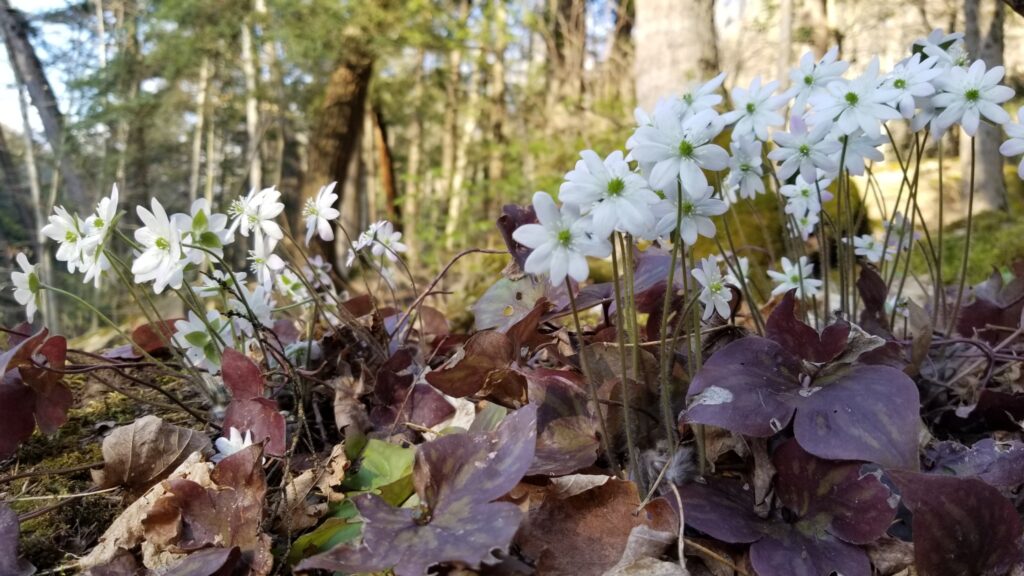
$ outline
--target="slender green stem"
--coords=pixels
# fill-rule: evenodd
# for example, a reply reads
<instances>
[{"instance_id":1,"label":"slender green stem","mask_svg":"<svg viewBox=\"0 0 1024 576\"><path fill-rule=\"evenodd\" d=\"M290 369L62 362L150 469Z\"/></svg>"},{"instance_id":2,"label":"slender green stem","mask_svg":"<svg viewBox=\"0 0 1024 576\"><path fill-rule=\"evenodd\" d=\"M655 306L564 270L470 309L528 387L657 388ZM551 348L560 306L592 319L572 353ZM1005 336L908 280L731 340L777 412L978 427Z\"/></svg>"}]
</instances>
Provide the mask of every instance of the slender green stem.
<instances>
[{"instance_id":1,"label":"slender green stem","mask_svg":"<svg viewBox=\"0 0 1024 576\"><path fill-rule=\"evenodd\" d=\"M580 364L594 408L597 413L600 427L602 448L612 469L617 471L619 477L624 477L621 464L617 460L611 448L606 417L600 402L596 381L593 377L586 351L585 341L574 292L568 278L565 283L569 299L575 329L577 334Z\"/></svg>"},{"instance_id":2,"label":"slender green stem","mask_svg":"<svg viewBox=\"0 0 1024 576\"><path fill-rule=\"evenodd\" d=\"M680 230L682 218L682 190L677 184L677 208L675 234L671 252L670 265L667 275L659 333L661 341L659 345L659 384L661 415L665 429L666 437L673 449L677 445L675 419L673 414L671 398L671 368L674 363L674 357L669 355L667 344L668 319L671 312L671 306L676 292L674 284L674 278L679 256L680 248L682 244Z\"/></svg>"},{"instance_id":3,"label":"slender green stem","mask_svg":"<svg viewBox=\"0 0 1024 576\"><path fill-rule=\"evenodd\" d=\"M625 281L620 275L619 258L614 237L612 243L612 261L614 281L614 295L616 307L616 333L620 363L623 410L623 421L626 439L630 470L635 473L638 463L638 458L633 431L633 416L631 410L629 384L630 379L627 365L625 333L628 329L626 325L626 316L623 309L624 305L621 282Z\"/></svg>"},{"instance_id":4,"label":"slender green stem","mask_svg":"<svg viewBox=\"0 0 1024 576\"><path fill-rule=\"evenodd\" d=\"M970 181L965 240L958 287L952 313L947 322L947 334L952 334L961 307L967 276L973 221L973 206L975 190L976 146L976 139L971 137L971 154Z\"/></svg>"}]
</instances>

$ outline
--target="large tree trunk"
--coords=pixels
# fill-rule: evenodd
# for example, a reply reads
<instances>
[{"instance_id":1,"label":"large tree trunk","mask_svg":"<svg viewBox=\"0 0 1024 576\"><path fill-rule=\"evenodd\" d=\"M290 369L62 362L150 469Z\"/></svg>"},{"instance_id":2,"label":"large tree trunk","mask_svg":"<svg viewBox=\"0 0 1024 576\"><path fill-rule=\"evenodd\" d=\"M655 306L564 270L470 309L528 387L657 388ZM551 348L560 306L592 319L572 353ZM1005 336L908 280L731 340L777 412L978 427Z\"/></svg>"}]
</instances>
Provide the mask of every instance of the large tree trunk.
<instances>
[{"instance_id":1,"label":"large tree trunk","mask_svg":"<svg viewBox=\"0 0 1024 576\"><path fill-rule=\"evenodd\" d=\"M303 200L315 197L320 187L332 181L338 181L337 190L345 192L345 183L350 162L358 156L366 99L373 66L371 58L352 55L350 59L338 65L328 82L320 109L317 114L317 121L309 142L308 165L301 186ZM341 269L333 243L321 243L327 262L332 262L337 269ZM351 234L358 234L359 230L347 230ZM343 205L347 204L343 198L338 201Z\"/></svg>"},{"instance_id":2,"label":"large tree trunk","mask_svg":"<svg viewBox=\"0 0 1024 576\"><path fill-rule=\"evenodd\" d=\"M975 212L1004 208L1006 204L1006 190L1003 174L1003 159L998 150L1002 140L1002 128L982 121L975 138L975 179L974 208ZM1004 37L1003 28L1005 17L1005 8L1000 0L964 0L965 40L966 48L971 57L984 60L988 68L1003 64ZM963 134L960 139L960 153L963 178L962 190L965 199L970 192L971 148L971 138Z\"/></svg>"},{"instance_id":3,"label":"large tree trunk","mask_svg":"<svg viewBox=\"0 0 1024 576\"><path fill-rule=\"evenodd\" d=\"M64 119L43 68L28 37L28 24L21 12L12 8L8 0L0 0L0 24L11 64L19 83L26 87L41 120L46 138L55 155L60 160L60 170L65 183L66 197L69 203L81 206L88 204L85 185L81 179L65 144L66 139Z\"/></svg>"},{"instance_id":4,"label":"large tree trunk","mask_svg":"<svg viewBox=\"0 0 1024 576\"><path fill-rule=\"evenodd\" d=\"M660 98L673 94L679 94L689 83L710 78L717 74L719 66L717 44L717 36L714 24L714 0L636 0L634 38L636 54L635 74L638 105L650 110Z\"/></svg>"},{"instance_id":5,"label":"large tree trunk","mask_svg":"<svg viewBox=\"0 0 1024 576\"><path fill-rule=\"evenodd\" d=\"M391 220L397 228L402 229L402 216L399 204L394 172L394 164L388 134L387 126L381 109L375 108L373 112L374 143L377 155L378 177L384 203L384 213L387 219Z\"/></svg>"},{"instance_id":6,"label":"large tree trunk","mask_svg":"<svg viewBox=\"0 0 1024 576\"><path fill-rule=\"evenodd\" d=\"M583 105L584 84L583 80L584 64L586 56L586 8L584 0L548 0L548 53L546 118L548 133L552 135L574 135L580 133L580 115Z\"/></svg>"},{"instance_id":7,"label":"large tree trunk","mask_svg":"<svg viewBox=\"0 0 1024 576\"><path fill-rule=\"evenodd\" d=\"M507 15L505 0L492 0L490 8L491 42L492 54L489 86L489 126L490 140L488 148L487 175L487 193L483 207L482 218L487 222L497 217L497 208L501 202L501 190L500 185L504 177L505 168L504 163L506 140L505 132L507 120L506 98L507 94L505 75L505 52L508 44L507 23Z\"/></svg>"}]
</instances>

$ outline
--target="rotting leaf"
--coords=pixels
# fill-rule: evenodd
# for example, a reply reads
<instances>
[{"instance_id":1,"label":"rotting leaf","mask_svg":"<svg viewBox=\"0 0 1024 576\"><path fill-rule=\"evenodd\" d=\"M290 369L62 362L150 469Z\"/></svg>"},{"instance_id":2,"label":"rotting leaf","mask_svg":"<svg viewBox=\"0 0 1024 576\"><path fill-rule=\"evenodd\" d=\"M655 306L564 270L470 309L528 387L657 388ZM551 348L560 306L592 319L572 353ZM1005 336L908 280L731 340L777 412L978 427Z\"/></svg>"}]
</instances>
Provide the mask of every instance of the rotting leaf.
<instances>
[{"instance_id":1,"label":"rotting leaf","mask_svg":"<svg viewBox=\"0 0 1024 576\"><path fill-rule=\"evenodd\" d=\"M0 503L0 573L4 576L29 576L35 572L35 568L27 561L19 557L18 550L19 526L18 515L6 503Z\"/></svg>"},{"instance_id":2,"label":"rotting leaf","mask_svg":"<svg viewBox=\"0 0 1024 576\"><path fill-rule=\"evenodd\" d=\"M554 484L539 486L523 483L512 494L527 510L526 519L516 538L521 554L534 563L539 574L600 574L616 565L622 559L633 527L645 525L656 531L677 534L678 516L663 498L654 499L637 514L641 498L634 483L613 478L607 480L579 493L565 493L563 488Z\"/></svg>"},{"instance_id":3,"label":"rotting leaf","mask_svg":"<svg viewBox=\"0 0 1024 576\"><path fill-rule=\"evenodd\" d=\"M214 486L207 487L187 479L172 479L167 481L169 493L155 502L142 522L147 540L160 546L171 546L186 552L191 552L211 546L238 546L242 553L242 560L253 576L268 574L274 560L270 551L270 538L260 530L267 483L262 466L261 446L253 445L227 457L217 464L210 476Z\"/></svg>"},{"instance_id":4,"label":"rotting leaf","mask_svg":"<svg viewBox=\"0 0 1024 576\"><path fill-rule=\"evenodd\" d=\"M195 451L208 455L213 451L209 438L200 432L170 424L156 416L148 415L128 425L118 427L104 439L102 447L104 466L101 470L92 470L93 481L102 489L122 485L137 496L167 476Z\"/></svg>"},{"instance_id":5,"label":"rotting leaf","mask_svg":"<svg viewBox=\"0 0 1024 576\"><path fill-rule=\"evenodd\" d=\"M894 471L889 473L900 491L902 499L913 515L912 525L914 546L915 565L921 576L957 576L965 574L1004 574L1022 558L1021 551L1018 544L1022 535L1021 519L1012 503L995 488L978 479L924 474L905 471Z\"/></svg>"},{"instance_id":6,"label":"rotting leaf","mask_svg":"<svg viewBox=\"0 0 1024 576\"><path fill-rule=\"evenodd\" d=\"M508 416L494 433L474 435L466 433L444 436L419 446L414 467L414 481L421 504L417 509L395 508L371 493L356 497L354 501L364 521L363 538L359 546L343 545L303 561L297 569L307 570L316 568L349 572L367 572L391 569L399 576L422 576L431 565L446 562L458 562L474 567L490 556L492 550L506 548L518 528L522 514L516 505L506 502L492 502L514 487L533 461L536 438L536 406L526 406Z\"/></svg>"},{"instance_id":7,"label":"rotting leaf","mask_svg":"<svg viewBox=\"0 0 1024 576\"><path fill-rule=\"evenodd\" d=\"M430 384L450 396L461 398L469 396L484 398L510 408L516 408L526 403L528 397L526 379L520 374L510 368L516 357L514 342L509 336L495 331L484 331L473 335L466 343L464 347L442 367L427 374L426 379Z\"/></svg>"}]
</instances>

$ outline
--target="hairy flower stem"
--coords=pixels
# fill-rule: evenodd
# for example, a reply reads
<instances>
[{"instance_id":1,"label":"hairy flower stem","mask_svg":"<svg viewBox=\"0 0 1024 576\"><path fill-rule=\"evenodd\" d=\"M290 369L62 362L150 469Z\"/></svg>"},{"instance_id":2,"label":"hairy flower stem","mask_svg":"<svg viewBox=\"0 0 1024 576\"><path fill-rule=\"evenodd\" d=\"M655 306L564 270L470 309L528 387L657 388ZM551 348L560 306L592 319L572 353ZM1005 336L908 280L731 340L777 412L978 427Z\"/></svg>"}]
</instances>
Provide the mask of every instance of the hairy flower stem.
<instances>
[{"instance_id":1,"label":"hairy flower stem","mask_svg":"<svg viewBox=\"0 0 1024 576\"><path fill-rule=\"evenodd\" d=\"M578 342L579 358L580 364L591 400L597 413L600 427L602 448L611 467L620 477L624 478L622 467L611 448L606 417L600 402L596 381L593 376L587 356L583 330L581 324L575 295L568 278L565 283L568 295Z\"/></svg>"},{"instance_id":2,"label":"hairy flower stem","mask_svg":"<svg viewBox=\"0 0 1024 576\"><path fill-rule=\"evenodd\" d=\"M617 243L613 237L612 248L612 260L614 283L614 295L616 307L616 332L621 374L620 383L622 391L623 417L630 471L634 474L637 470L638 460L637 451L633 434L633 416L631 411L629 385L629 374L627 365L625 333L628 329L626 325L626 317L622 292L623 288L620 282L626 282L620 275L620 270Z\"/></svg>"},{"instance_id":3,"label":"hairy flower stem","mask_svg":"<svg viewBox=\"0 0 1024 576\"><path fill-rule=\"evenodd\" d=\"M937 281L933 288L935 295L935 300L932 313L932 325L935 326L939 310L945 311L946 307L944 284L942 269L944 257L944 208L943 153L942 138L937 139L938 168L939 220L937 246L938 255L936 261L936 270L935 274Z\"/></svg>"},{"instance_id":4,"label":"hairy flower stem","mask_svg":"<svg viewBox=\"0 0 1024 576\"><path fill-rule=\"evenodd\" d=\"M679 232L682 219L682 192L681 187L677 186L677 208L675 234L671 252L670 265L667 275L660 325L659 366L659 386L661 414L667 440L672 448L670 454L674 455L677 442L675 419L672 408L671 395L671 368L674 363L674 354L668 349L668 319L671 313L671 306L675 295L674 278L682 242Z\"/></svg>"},{"instance_id":5,"label":"hairy flower stem","mask_svg":"<svg viewBox=\"0 0 1024 576\"><path fill-rule=\"evenodd\" d=\"M830 284L829 273L831 268L830 259L830 249L826 227L826 217L819 218L818 229L818 243L824 292L824 313L827 318L831 313L830 290ZM820 181L815 181L815 187L817 192L819 205L823 216L826 214L822 197L820 185Z\"/></svg>"},{"instance_id":6,"label":"hairy flower stem","mask_svg":"<svg viewBox=\"0 0 1024 576\"><path fill-rule=\"evenodd\" d=\"M975 190L976 146L976 138L971 137L971 154L970 181L965 240L958 287L952 313L948 319L946 333L952 335L960 310L967 278L973 220L973 206Z\"/></svg>"}]
</instances>

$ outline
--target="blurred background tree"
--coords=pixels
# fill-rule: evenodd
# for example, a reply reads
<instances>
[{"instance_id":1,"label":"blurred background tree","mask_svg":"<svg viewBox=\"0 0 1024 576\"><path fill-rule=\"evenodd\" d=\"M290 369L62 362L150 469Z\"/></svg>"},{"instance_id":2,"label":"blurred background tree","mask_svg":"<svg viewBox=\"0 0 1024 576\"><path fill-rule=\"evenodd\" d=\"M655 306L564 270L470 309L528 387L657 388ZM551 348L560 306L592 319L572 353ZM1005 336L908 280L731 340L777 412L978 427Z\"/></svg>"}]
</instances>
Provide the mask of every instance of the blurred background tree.
<instances>
[{"instance_id":1,"label":"blurred background tree","mask_svg":"<svg viewBox=\"0 0 1024 576\"><path fill-rule=\"evenodd\" d=\"M0 221L0 283L7 281L15 252L26 250L58 272L36 232L56 202L85 212L116 181L129 224L135 225L134 207L158 196L170 210L185 211L192 199L205 197L220 211L252 187L276 185L284 192L293 234L301 237L301 204L324 184L337 180L343 230L334 245L317 247L341 271L348 239L377 219L389 218L407 234L414 273L431 277L455 251L471 246L498 246L492 225L503 203L525 203L535 189L554 192L584 147L603 154L622 148L634 125L632 110L724 70L726 89L747 84L755 76L782 77L804 52L822 53L835 43L857 71L876 53L886 68L902 57L909 42L936 27L966 31L972 55L1008 66L1008 82L1020 92L1024 73L1024 19L995 0L915 0L898 4L843 0L217 0L0 0L0 22L8 58L0 60ZM980 202L987 208L1014 208L1020 190L1004 184L1002 157L985 151L979 164ZM453 289L464 291L494 279L478 269L498 270L503 261L468 260ZM745 207L737 221L751 244L771 244L757 205ZM83 312L49 306L45 322L70 332L90 325ZM84 293L116 315L122 298L63 277L58 283ZM952 223L964 213L957 185L949 185L945 221ZM12 324L20 314L7 290L1 292L4 324ZM996 129L978 141L983 151L1001 137ZM953 135L942 147L951 160L960 145ZM883 164L875 174L884 193L890 187ZM228 255L242 268L243 250Z\"/></svg>"}]
</instances>

